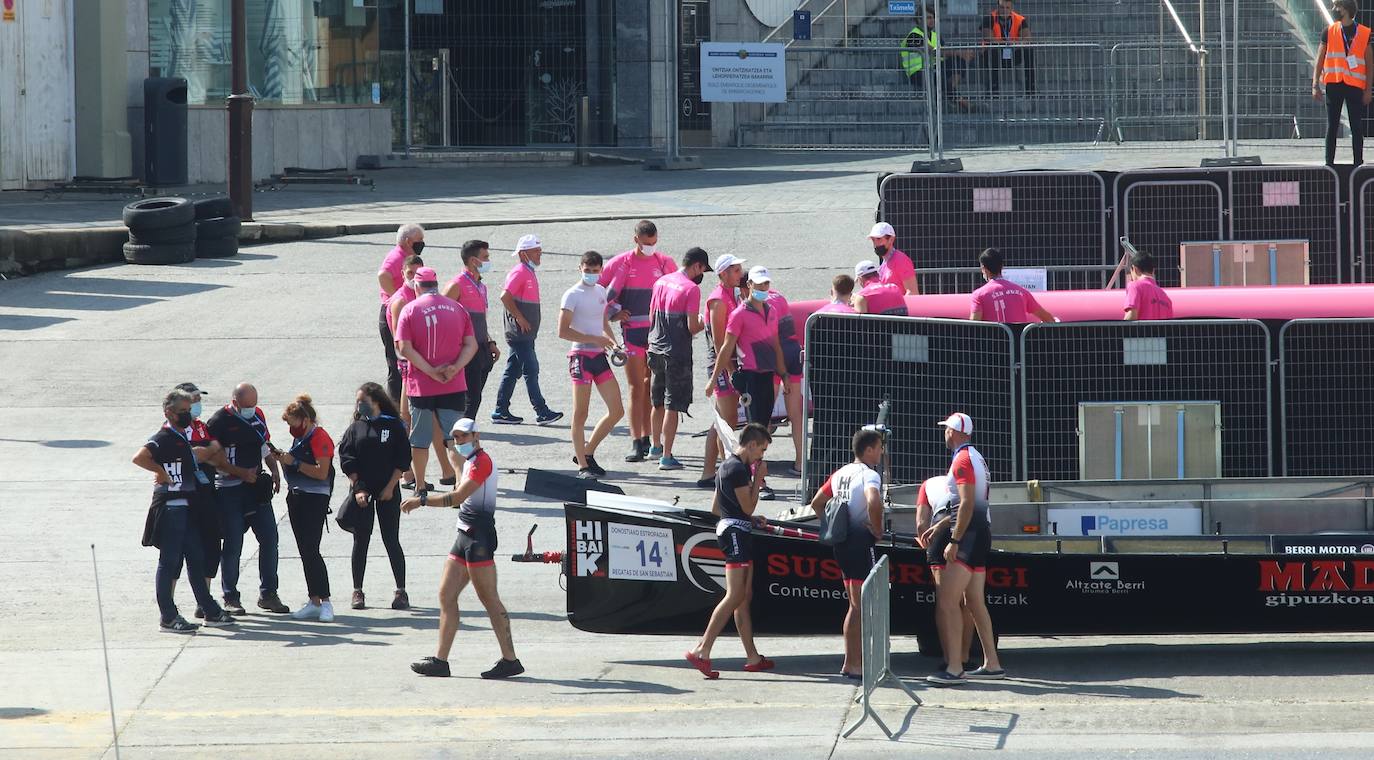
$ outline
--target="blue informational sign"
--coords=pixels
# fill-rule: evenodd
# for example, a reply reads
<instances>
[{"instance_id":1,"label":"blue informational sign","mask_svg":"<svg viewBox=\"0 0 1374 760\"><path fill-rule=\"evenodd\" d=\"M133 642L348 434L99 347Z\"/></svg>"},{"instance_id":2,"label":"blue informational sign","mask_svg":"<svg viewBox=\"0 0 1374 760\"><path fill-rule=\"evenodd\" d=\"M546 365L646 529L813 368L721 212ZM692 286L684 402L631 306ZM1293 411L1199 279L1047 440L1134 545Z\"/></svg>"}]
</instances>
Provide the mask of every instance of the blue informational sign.
<instances>
[{"instance_id":1,"label":"blue informational sign","mask_svg":"<svg viewBox=\"0 0 1374 760\"><path fill-rule=\"evenodd\" d=\"M916 6L917 4L915 0L889 0L888 5L888 15L903 15L912 16L916 15Z\"/></svg>"},{"instance_id":2,"label":"blue informational sign","mask_svg":"<svg viewBox=\"0 0 1374 760\"><path fill-rule=\"evenodd\" d=\"M793 39L800 41L810 41L812 38L812 12L808 10L795 10L793 13Z\"/></svg>"}]
</instances>

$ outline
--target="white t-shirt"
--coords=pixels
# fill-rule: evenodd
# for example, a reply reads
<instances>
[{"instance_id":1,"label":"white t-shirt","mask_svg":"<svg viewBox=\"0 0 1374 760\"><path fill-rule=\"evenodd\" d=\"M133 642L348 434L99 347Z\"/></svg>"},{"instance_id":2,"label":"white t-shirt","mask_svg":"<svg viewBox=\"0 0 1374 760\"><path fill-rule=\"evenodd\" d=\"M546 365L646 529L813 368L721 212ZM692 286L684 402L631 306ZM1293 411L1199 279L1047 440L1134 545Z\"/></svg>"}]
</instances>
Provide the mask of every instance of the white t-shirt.
<instances>
[{"instance_id":1,"label":"white t-shirt","mask_svg":"<svg viewBox=\"0 0 1374 760\"><path fill-rule=\"evenodd\" d=\"M988 510L990 499L990 474L984 458L971 444L965 444L955 452L948 475L948 489L953 495L953 502L957 504L959 500L957 488L961 484L973 484L975 510L981 511L987 521L990 522L990 514Z\"/></svg>"},{"instance_id":2,"label":"white t-shirt","mask_svg":"<svg viewBox=\"0 0 1374 760\"><path fill-rule=\"evenodd\" d=\"M566 291L562 296L560 309L572 312L571 328L585 334L598 336L603 334L607 300L607 292L605 287L601 285L588 286L583 283L578 283ZM598 351L602 350L600 346L590 343L575 342L572 350Z\"/></svg>"},{"instance_id":3,"label":"white t-shirt","mask_svg":"<svg viewBox=\"0 0 1374 760\"><path fill-rule=\"evenodd\" d=\"M831 500L843 500L847 505L850 531L869 530L868 503L866 489L870 486L881 491L881 475L861 462L854 462L843 467L833 473L823 488L829 495Z\"/></svg>"}]
</instances>

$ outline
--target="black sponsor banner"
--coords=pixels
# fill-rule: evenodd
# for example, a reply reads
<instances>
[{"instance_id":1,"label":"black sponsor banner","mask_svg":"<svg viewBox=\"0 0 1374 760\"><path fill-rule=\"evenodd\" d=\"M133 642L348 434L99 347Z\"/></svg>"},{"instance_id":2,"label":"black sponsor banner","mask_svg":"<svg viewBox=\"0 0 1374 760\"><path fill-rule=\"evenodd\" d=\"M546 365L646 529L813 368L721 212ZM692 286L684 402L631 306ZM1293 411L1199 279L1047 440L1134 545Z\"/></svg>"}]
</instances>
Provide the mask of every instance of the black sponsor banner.
<instances>
[{"instance_id":1,"label":"black sponsor banner","mask_svg":"<svg viewBox=\"0 0 1374 760\"><path fill-rule=\"evenodd\" d=\"M1296 555L1102 555L994 552L987 570L987 596L997 632L1008 635L1147 634L1374 631L1374 556ZM628 513L591 507L567 506L569 620L580 630L604 633L698 635L725 590L725 569L712 521L689 516ZM759 635L837 634L847 607L846 593L831 550L813 540L754 533L753 619ZM891 633L934 638L934 585L923 551L911 546L878 545L876 552L891 556ZM657 572L672 579L631 580L622 566L612 578L610 535L633 533L632 528L650 528L671 538L672 552ZM1343 536L1304 537L1324 546L1344 545ZM633 550L622 549L622 557L637 558Z\"/></svg>"}]
</instances>

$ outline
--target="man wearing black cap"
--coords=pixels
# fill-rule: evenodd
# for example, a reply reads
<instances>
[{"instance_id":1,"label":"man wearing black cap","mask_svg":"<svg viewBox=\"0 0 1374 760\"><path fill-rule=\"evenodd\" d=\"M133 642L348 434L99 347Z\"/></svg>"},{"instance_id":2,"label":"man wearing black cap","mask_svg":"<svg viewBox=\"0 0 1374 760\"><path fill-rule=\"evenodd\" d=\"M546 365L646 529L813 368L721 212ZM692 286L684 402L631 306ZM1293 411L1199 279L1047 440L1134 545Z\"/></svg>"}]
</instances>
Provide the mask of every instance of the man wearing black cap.
<instances>
[{"instance_id":1,"label":"man wearing black cap","mask_svg":"<svg viewBox=\"0 0 1374 760\"><path fill-rule=\"evenodd\" d=\"M658 456L660 470L679 470L683 466L673 455L673 445L679 422L679 414L689 410L692 393L692 338L705 328L700 315L701 297L700 285L705 273L712 270L707 252L697 246L687 251L682 260L682 269L658 280L653 286L650 304L651 325L649 334L648 363L652 373L651 397L652 404L650 456Z\"/></svg>"}]
</instances>

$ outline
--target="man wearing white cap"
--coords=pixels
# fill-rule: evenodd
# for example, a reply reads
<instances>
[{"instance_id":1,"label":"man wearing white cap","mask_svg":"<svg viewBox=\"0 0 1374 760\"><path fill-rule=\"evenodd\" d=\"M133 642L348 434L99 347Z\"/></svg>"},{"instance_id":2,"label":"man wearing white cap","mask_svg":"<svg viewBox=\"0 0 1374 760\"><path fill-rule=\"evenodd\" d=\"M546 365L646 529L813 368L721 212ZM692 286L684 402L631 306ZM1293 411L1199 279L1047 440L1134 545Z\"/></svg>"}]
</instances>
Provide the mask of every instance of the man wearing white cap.
<instances>
[{"instance_id":1,"label":"man wearing white cap","mask_svg":"<svg viewBox=\"0 0 1374 760\"><path fill-rule=\"evenodd\" d=\"M919 291L914 264L905 253L895 248L895 231L891 224L879 221L870 232L869 237L876 255L881 263L879 267L879 279L883 282L896 286L906 295L919 295Z\"/></svg>"},{"instance_id":2,"label":"man wearing white cap","mask_svg":"<svg viewBox=\"0 0 1374 760\"><path fill-rule=\"evenodd\" d=\"M550 410L542 394L539 383L539 366L535 345L540 323L540 295L537 270L542 258L542 244L537 236L530 234L520 238L513 253L519 260L507 277L500 300L505 309L505 335L509 348L506 365L498 390L491 421L497 424L520 424L525 420L511 413L510 406L516 384L523 375L531 404L535 411L537 425L546 426L562 418L564 414Z\"/></svg>"},{"instance_id":3,"label":"man wearing white cap","mask_svg":"<svg viewBox=\"0 0 1374 760\"><path fill-rule=\"evenodd\" d=\"M719 350L726 340L726 326L729 316L740 303L739 287L744 278L743 264L747 261L727 253L717 257L714 266L719 282L706 298L703 318L707 339L707 376L714 381L716 414L730 426L735 427L738 421L739 395L731 383L731 376L738 363L732 360L725 371L713 375ZM711 425L707 432L702 476L697 483L699 488L714 489L717 460L726 449L720 446L715 425Z\"/></svg>"},{"instance_id":4,"label":"man wearing white cap","mask_svg":"<svg viewBox=\"0 0 1374 760\"><path fill-rule=\"evenodd\" d=\"M480 674L485 679L508 678L525 672L513 647L508 613L498 594L495 555L498 546L494 518L498 488L498 474L489 455L481 446L477 423L470 418L461 418L452 427L452 448L449 453L455 467L463 467L457 490L431 500L423 493L402 502L401 510L406 513L427 506L458 509L457 538L448 556L439 592L440 616L439 645L435 656L412 663L411 670L423 676L449 677L450 673L448 658L459 624L458 598L470 580L486 612L503 656L493 668Z\"/></svg>"},{"instance_id":5,"label":"man wearing white cap","mask_svg":"<svg viewBox=\"0 0 1374 760\"><path fill-rule=\"evenodd\" d=\"M936 603L936 621L946 662L944 669L928 677L929 682L940 685L959 685L967 679L992 680L1005 678L1005 673L1000 664L985 596L986 568L991 548L991 532L989 512L990 476L984 457L972 446L973 420L966 414L957 411L937 425L944 427L945 446L954 453L947 479L950 503L956 495L955 515L945 515L928 533L928 555L933 570L939 570ZM985 660L982 667L966 673L960 660L963 649L965 606L972 618L983 647Z\"/></svg>"},{"instance_id":6,"label":"man wearing white cap","mask_svg":"<svg viewBox=\"0 0 1374 760\"><path fill-rule=\"evenodd\" d=\"M888 283L882 282L880 278L880 267L872 261L865 260L856 265L854 271L857 292L852 296L851 303L857 313L907 316L908 312L903 294L899 287Z\"/></svg>"}]
</instances>

